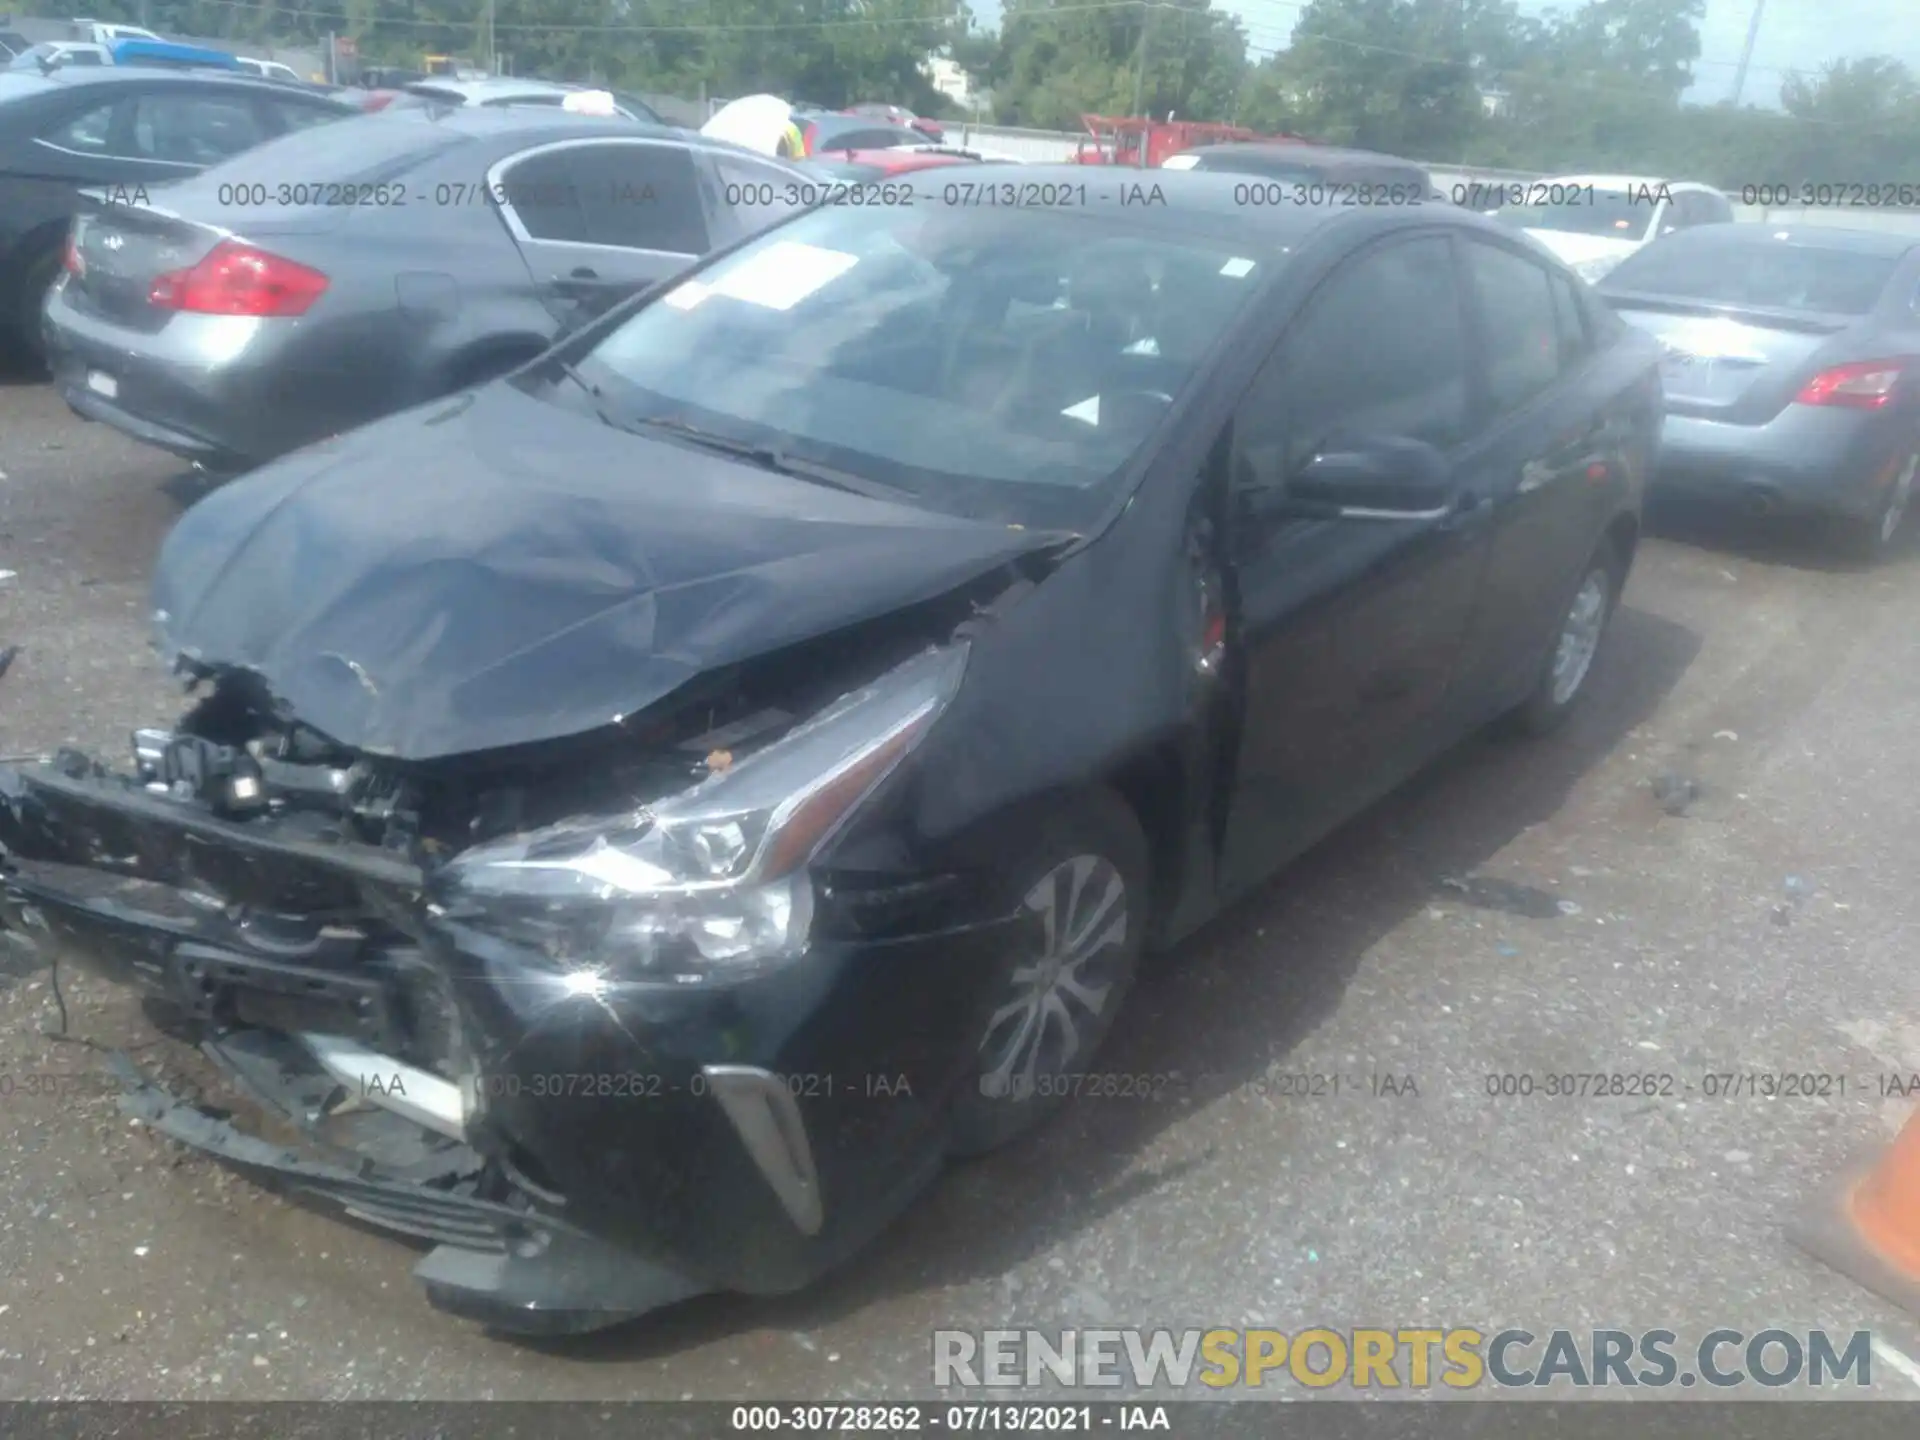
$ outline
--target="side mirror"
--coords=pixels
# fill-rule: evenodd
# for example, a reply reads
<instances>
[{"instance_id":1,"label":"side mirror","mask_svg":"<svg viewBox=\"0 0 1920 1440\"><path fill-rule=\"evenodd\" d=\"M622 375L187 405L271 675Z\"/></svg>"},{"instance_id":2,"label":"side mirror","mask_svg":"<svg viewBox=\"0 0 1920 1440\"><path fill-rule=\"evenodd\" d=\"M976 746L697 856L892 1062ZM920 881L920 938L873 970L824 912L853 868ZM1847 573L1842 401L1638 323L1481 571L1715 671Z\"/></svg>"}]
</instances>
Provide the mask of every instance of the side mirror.
<instances>
[{"instance_id":1,"label":"side mirror","mask_svg":"<svg viewBox=\"0 0 1920 1440\"><path fill-rule=\"evenodd\" d=\"M1305 518L1404 521L1440 519L1455 507L1459 493L1451 465L1440 451L1423 441L1401 438L1381 438L1360 445L1331 448L1314 456L1282 486L1268 487L1249 493L1254 513Z\"/></svg>"}]
</instances>

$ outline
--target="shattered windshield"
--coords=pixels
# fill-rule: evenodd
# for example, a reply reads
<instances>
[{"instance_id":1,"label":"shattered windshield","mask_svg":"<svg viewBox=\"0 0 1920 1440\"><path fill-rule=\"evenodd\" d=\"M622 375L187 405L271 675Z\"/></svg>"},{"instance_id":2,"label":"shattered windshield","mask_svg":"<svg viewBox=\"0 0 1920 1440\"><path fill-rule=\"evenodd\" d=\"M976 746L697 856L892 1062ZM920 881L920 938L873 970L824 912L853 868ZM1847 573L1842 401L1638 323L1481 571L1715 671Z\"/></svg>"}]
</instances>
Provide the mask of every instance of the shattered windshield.
<instances>
[{"instance_id":1,"label":"shattered windshield","mask_svg":"<svg viewBox=\"0 0 1920 1440\"><path fill-rule=\"evenodd\" d=\"M1074 526L1099 514L1121 472L1172 407L1253 288L1259 266L1212 241L1057 213L945 207L935 187L912 207L829 207L796 219L647 305L580 359L578 368L628 417L671 417L737 441L777 440L783 451L904 492L931 508L1034 524Z\"/></svg>"}]
</instances>

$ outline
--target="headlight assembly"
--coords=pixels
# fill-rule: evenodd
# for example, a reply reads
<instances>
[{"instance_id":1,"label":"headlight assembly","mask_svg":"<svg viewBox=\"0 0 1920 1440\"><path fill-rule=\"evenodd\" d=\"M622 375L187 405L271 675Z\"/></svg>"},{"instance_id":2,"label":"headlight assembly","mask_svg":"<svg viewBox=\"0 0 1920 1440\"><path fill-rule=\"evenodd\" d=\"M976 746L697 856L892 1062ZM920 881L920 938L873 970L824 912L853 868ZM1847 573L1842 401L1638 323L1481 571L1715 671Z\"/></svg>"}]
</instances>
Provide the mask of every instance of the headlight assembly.
<instances>
[{"instance_id":1,"label":"headlight assembly","mask_svg":"<svg viewBox=\"0 0 1920 1440\"><path fill-rule=\"evenodd\" d=\"M539 931L552 958L572 968L593 965L609 978L658 978L694 983L719 975L738 975L785 962L805 950L812 917L812 890L806 864L924 737L956 691L965 664L966 646L925 651L863 689L848 694L777 741L673 796L620 815L579 819L476 846L457 857L438 877L436 897L443 912L485 926L490 915Z\"/></svg>"}]
</instances>

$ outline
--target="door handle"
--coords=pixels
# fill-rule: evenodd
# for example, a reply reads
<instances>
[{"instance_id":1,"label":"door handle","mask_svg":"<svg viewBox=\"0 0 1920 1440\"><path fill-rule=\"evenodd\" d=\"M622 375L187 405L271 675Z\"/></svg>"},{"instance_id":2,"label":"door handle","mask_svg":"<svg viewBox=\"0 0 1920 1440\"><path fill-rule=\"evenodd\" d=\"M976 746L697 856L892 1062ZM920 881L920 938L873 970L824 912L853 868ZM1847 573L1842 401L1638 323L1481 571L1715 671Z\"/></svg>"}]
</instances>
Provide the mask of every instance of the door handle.
<instances>
[{"instance_id":1,"label":"door handle","mask_svg":"<svg viewBox=\"0 0 1920 1440\"><path fill-rule=\"evenodd\" d=\"M1451 512L1437 522L1437 528L1444 531L1454 531L1468 528L1486 516L1492 507L1491 498L1483 493L1461 497Z\"/></svg>"},{"instance_id":2,"label":"door handle","mask_svg":"<svg viewBox=\"0 0 1920 1440\"><path fill-rule=\"evenodd\" d=\"M589 267L581 266L575 268L569 272L568 279L594 281L600 278L597 272Z\"/></svg>"}]
</instances>

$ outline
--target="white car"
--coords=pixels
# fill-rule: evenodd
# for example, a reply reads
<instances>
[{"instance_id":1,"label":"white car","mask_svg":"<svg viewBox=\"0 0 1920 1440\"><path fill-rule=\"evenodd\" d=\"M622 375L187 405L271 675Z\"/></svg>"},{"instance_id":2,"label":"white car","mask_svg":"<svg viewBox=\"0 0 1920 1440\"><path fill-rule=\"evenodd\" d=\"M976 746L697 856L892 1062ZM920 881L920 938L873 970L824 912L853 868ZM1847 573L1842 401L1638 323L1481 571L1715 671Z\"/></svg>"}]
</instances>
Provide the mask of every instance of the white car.
<instances>
[{"instance_id":1,"label":"white car","mask_svg":"<svg viewBox=\"0 0 1920 1440\"><path fill-rule=\"evenodd\" d=\"M52 41L32 45L8 61L5 68L15 72L44 70L67 65L105 66L115 64L113 54L105 45L88 42Z\"/></svg>"},{"instance_id":2,"label":"white car","mask_svg":"<svg viewBox=\"0 0 1920 1440\"><path fill-rule=\"evenodd\" d=\"M237 55L236 61L241 68L261 78L296 84L301 83L299 73L284 63Z\"/></svg>"},{"instance_id":3,"label":"white car","mask_svg":"<svg viewBox=\"0 0 1920 1440\"><path fill-rule=\"evenodd\" d=\"M1683 229L1735 220L1727 196L1704 184L1625 175L1570 175L1493 187L1506 193L1510 202L1488 212L1519 227L1590 282L1597 281L1627 257L1659 237Z\"/></svg>"},{"instance_id":4,"label":"white car","mask_svg":"<svg viewBox=\"0 0 1920 1440\"><path fill-rule=\"evenodd\" d=\"M104 23L86 19L76 19L70 22L70 29L76 39L101 46L109 45L117 41L133 39L164 42L164 37L149 29L130 24Z\"/></svg>"}]
</instances>

